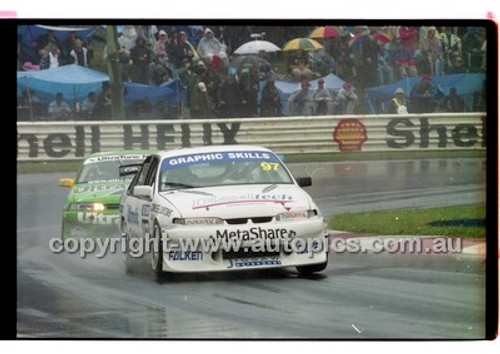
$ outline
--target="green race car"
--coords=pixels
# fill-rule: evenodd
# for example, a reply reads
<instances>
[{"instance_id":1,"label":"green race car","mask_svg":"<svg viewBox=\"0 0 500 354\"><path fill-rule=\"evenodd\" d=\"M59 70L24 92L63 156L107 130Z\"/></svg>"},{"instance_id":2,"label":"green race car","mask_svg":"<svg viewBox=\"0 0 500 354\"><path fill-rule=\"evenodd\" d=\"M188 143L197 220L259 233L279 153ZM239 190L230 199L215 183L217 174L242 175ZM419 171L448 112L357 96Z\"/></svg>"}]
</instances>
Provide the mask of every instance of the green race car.
<instances>
[{"instance_id":1,"label":"green race car","mask_svg":"<svg viewBox=\"0 0 500 354\"><path fill-rule=\"evenodd\" d=\"M83 163L75 179L69 178L61 178L58 183L62 187L72 188L64 203L62 225L62 238L68 238L73 237L77 238L86 237L104 237L119 236L119 206L123 191L127 188L133 177L133 172L137 170L147 156L153 152L142 150L133 151L118 151L92 154Z\"/></svg>"}]
</instances>

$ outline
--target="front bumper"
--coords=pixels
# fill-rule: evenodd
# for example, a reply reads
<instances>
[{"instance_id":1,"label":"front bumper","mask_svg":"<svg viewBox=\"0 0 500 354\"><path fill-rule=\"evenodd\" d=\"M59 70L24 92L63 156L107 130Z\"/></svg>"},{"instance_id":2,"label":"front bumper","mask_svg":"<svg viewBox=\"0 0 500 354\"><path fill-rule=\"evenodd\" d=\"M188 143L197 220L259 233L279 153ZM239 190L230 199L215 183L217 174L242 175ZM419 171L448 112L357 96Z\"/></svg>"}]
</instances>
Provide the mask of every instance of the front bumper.
<instances>
[{"instance_id":1,"label":"front bumper","mask_svg":"<svg viewBox=\"0 0 500 354\"><path fill-rule=\"evenodd\" d=\"M235 271L246 269L276 268L309 265L327 262L328 241L322 218L317 218L289 222L272 222L263 224L225 225L219 227L195 226L178 226L162 229L164 239L163 246L163 271L172 272L202 272ZM187 238L191 239L189 245L198 245L198 248L185 248Z\"/></svg>"}]
</instances>

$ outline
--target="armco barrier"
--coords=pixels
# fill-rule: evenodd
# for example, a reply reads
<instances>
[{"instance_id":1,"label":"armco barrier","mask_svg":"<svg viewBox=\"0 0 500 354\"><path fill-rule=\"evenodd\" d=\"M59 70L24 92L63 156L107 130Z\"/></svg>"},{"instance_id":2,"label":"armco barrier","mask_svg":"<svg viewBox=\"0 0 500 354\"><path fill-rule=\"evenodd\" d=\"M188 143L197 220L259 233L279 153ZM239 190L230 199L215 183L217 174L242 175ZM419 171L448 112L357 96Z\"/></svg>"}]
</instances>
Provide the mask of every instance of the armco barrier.
<instances>
[{"instance_id":1,"label":"armco barrier","mask_svg":"<svg viewBox=\"0 0 500 354\"><path fill-rule=\"evenodd\" d=\"M44 122L17 122L17 161L56 160L70 160L81 159L93 152L121 149L152 149L164 150L182 147L183 142L189 141L192 147L203 145L204 126L210 125L213 144L222 144L224 140L221 127L230 127L234 124L240 124L239 130L234 137L239 144L248 144L265 146L279 153L312 153L325 152L334 153L348 151L395 151L484 149L486 145L486 113L399 115L362 115L231 119L189 120L108 121Z\"/></svg>"}]
</instances>

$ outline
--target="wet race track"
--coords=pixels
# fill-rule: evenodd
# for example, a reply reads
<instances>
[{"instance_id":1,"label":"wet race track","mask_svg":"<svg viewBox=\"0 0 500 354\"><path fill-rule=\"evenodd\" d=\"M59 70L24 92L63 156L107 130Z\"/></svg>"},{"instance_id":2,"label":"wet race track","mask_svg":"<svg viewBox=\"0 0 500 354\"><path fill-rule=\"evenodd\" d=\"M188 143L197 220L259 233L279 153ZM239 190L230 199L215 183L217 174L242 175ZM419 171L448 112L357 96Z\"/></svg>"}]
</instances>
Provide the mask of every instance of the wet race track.
<instances>
[{"instance_id":1,"label":"wet race track","mask_svg":"<svg viewBox=\"0 0 500 354\"><path fill-rule=\"evenodd\" d=\"M100 260L92 254L83 259L76 254L53 254L48 249L49 239L59 237L63 202L69 190L57 187L58 177L72 177L70 172L34 175L19 175L17 181L17 332L19 337L50 338L311 338L483 338L485 334L485 269L483 256L468 254L442 254L330 253L328 269L319 274L301 277L294 269L215 274L175 275L156 283L146 264L131 276L125 273L121 254L109 254ZM298 164L288 164L296 177L308 175L313 176L313 186L306 188L327 218L338 213L412 207L430 207L485 203L485 159L434 159L416 160Z\"/></svg>"}]
</instances>

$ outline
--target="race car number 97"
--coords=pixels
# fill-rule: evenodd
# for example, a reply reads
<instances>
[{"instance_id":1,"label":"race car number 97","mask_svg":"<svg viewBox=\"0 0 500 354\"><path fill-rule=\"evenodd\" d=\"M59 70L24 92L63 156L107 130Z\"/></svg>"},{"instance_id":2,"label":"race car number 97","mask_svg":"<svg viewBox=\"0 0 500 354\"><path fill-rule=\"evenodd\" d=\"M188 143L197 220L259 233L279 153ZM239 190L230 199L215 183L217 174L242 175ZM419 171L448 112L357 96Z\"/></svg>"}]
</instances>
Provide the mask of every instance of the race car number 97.
<instances>
[{"instance_id":1,"label":"race car number 97","mask_svg":"<svg viewBox=\"0 0 500 354\"><path fill-rule=\"evenodd\" d=\"M279 166L279 164L278 163L274 163L262 162L260 165L263 170L266 171L277 171Z\"/></svg>"}]
</instances>

